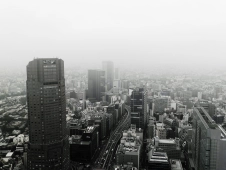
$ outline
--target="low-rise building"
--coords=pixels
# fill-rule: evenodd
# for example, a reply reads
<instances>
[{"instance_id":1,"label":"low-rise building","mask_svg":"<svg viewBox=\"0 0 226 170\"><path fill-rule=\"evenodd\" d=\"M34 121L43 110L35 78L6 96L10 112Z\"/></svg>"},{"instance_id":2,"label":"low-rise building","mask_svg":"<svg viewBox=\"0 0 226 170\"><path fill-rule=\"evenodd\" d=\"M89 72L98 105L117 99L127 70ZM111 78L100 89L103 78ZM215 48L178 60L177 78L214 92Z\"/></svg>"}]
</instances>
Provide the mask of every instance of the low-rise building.
<instances>
[{"instance_id":1,"label":"low-rise building","mask_svg":"<svg viewBox=\"0 0 226 170\"><path fill-rule=\"evenodd\" d=\"M170 162L171 170L183 170L183 168L180 160L176 159L170 159Z\"/></svg>"},{"instance_id":2,"label":"low-rise building","mask_svg":"<svg viewBox=\"0 0 226 170\"><path fill-rule=\"evenodd\" d=\"M157 137L155 137L154 140L155 147L157 151L159 151L166 152L169 159L180 159L181 151L181 149L180 149L178 141L177 141L174 139L160 139Z\"/></svg>"},{"instance_id":3,"label":"low-rise building","mask_svg":"<svg viewBox=\"0 0 226 170\"><path fill-rule=\"evenodd\" d=\"M157 170L170 170L170 165L168 157L166 152L157 152L153 147L148 153L148 158L147 165L148 169Z\"/></svg>"},{"instance_id":4,"label":"low-rise building","mask_svg":"<svg viewBox=\"0 0 226 170\"><path fill-rule=\"evenodd\" d=\"M138 168L139 170L140 168L141 150L142 145L142 141L143 135L142 137L138 136L139 134L139 130L137 134L133 129L132 131L131 129L126 132L126 131L123 132L123 136L121 140L120 144L117 149L116 154L116 163L119 165L123 164L133 163L133 166Z\"/></svg>"}]
</instances>

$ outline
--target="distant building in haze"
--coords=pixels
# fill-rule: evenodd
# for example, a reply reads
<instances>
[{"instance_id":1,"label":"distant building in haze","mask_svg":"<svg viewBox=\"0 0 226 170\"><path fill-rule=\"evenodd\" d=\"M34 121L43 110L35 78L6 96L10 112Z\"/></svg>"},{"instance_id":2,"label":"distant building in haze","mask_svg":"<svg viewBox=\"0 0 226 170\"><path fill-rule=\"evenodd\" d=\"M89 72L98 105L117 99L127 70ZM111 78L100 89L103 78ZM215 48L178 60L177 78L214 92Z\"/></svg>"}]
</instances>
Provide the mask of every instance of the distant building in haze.
<instances>
[{"instance_id":1,"label":"distant building in haze","mask_svg":"<svg viewBox=\"0 0 226 170\"><path fill-rule=\"evenodd\" d=\"M170 97L166 96L161 96L163 97L159 97L155 99L154 100L154 109L153 107L154 113L164 113L167 107L168 109L170 106Z\"/></svg>"},{"instance_id":2,"label":"distant building in haze","mask_svg":"<svg viewBox=\"0 0 226 170\"><path fill-rule=\"evenodd\" d=\"M121 78L120 76L120 72L119 68L115 68L114 79L117 80Z\"/></svg>"},{"instance_id":3,"label":"distant building in haze","mask_svg":"<svg viewBox=\"0 0 226 170\"><path fill-rule=\"evenodd\" d=\"M97 101L102 101L102 97L104 96L105 90L105 72L101 70L88 70L88 97L92 102L92 100Z\"/></svg>"},{"instance_id":4,"label":"distant building in haze","mask_svg":"<svg viewBox=\"0 0 226 170\"><path fill-rule=\"evenodd\" d=\"M108 91L112 89L113 88L114 74L114 65L112 61L103 61L102 64L102 70L106 71L105 72L105 84L106 82L105 87L106 89L104 90Z\"/></svg>"}]
</instances>

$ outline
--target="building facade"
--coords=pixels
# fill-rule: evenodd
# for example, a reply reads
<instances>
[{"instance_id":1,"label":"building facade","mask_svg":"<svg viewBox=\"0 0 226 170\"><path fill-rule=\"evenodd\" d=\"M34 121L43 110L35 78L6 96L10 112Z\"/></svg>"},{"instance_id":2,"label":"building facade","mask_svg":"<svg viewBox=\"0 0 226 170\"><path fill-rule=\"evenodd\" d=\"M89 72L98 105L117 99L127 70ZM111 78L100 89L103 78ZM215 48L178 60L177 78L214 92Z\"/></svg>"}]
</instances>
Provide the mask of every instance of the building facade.
<instances>
[{"instance_id":1,"label":"building facade","mask_svg":"<svg viewBox=\"0 0 226 170\"><path fill-rule=\"evenodd\" d=\"M28 115L29 137L28 162L28 169L46 170L48 169L67 170L69 167L69 147L68 136L66 128L66 106L65 89L64 68L64 64L63 60L55 58L49 59L35 59L27 64L27 93Z\"/></svg>"},{"instance_id":2,"label":"building facade","mask_svg":"<svg viewBox=\"0 0 226 170\"><path fill-rule=\"evenodd\" d=\"M105 81L106 79L105 90L107 91L111 90L113 88L114 74L114 65L112 61L103 61L102 64L102 70L106 71L105 72Z\"/></svg>"},{"instance_id":3,"label":"building facade","mask_svg":"<svg viewBox=\"0 0 226 170\"><path fill-rule=\"evenodd\" d=\"M89 100L98 101L102 101L102 98L105 94L105 72L101 70L88 70L88 96Z\"/></svg>"},{"instance_id":4,"label":"building facade","mask_svg":"<svg viewBox=\"0 0 226 170\"><path fill-rule=\"evenodd\" d=\"M145 130L145 128L147 124L147 117L148 119L147 110L147 90L146 90L143 88L138 88L134 90L133 89L131 96L131 100L130 104L131 108L131 124L135 124L137 128L141 128Z\"/></svg>"},{"instance_id":5,"label":"building facade","mask_svg":"<svg viewBox=\"0 0 226 170\"><path fill-rule=\"evenodd\" d=\"M225 138L222 138L222 133L221 129L219 129L215 122L206 111L203 107L195 107L194 110L193 114L192 135L192 157L195 167L196 170L226 170L226 163L224 159L226 156L226 142Z\"/></svg>"}]
</instances>

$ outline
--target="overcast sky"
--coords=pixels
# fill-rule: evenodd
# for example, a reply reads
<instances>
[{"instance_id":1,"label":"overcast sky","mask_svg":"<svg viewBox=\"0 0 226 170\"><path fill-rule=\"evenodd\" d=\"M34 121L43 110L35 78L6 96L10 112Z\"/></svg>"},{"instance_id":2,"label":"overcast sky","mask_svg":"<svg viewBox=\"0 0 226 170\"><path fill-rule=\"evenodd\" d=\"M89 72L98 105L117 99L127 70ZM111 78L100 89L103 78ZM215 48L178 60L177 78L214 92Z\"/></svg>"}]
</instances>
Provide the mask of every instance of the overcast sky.
<instances>
[{"instance_id":1,"label":"overcast sky","mask_svg":"<svg viewBox=\"0 0 226 170\"><path fill-rule=\"evenodd\" d=\"M222 66L226 64L226 1L190 0L144 0L140 1L128 0L74 0L70 1L44 0L38 0L34 1L28 0L2 0L0 3L0 67L24 66L35 57L57 57L62 58L67 66L86 63L90 65L100 65L102 60L113 60L115 64L120 66L127 65L142 67L151 67L152 65L171 64L188 66L192 64L208 66Z\"/></svg>"}]
</instances>

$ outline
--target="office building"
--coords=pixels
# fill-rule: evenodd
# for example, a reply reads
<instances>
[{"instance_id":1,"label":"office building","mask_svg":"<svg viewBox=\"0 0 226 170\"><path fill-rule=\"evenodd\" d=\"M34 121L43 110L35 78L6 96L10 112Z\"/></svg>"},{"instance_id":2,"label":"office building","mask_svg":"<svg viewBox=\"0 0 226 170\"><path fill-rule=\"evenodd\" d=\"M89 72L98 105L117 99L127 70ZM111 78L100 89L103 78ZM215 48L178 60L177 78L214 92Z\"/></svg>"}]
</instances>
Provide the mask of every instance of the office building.
<instances>
[{"instance_id":1,"label":"office building","mask_svg":"<svg viewBox=\"0 0 226 170\"><path fill-rule=\"evenodd\" d=\"M154 142L156 150L157 151L162 152L166 152L169 159L180 159L181 154L181 150L179 146L178 140L172 139L159 139L158 137L154 137Z\"/></svg>"},{"instance_id":2,"label":"office building","mask_svg":"<svg viewBox=\"0 0 226 170\"><path fill-rule=\"evenodd\" d=\"M114 74L114 65L112 61L103 61L102 64L102 70L106 71L105 72L105 81L106 79L105 86L105 90L108 91L112 89L113 88Z\"/></svg>"},{"instance_id":3,"label":"office building","mask_svg":"<svg viewBox=\"0 0 226 170\"><path fill-rule=\"evenodd\" d=\"M196 104L195 102L195 107L203 107L206 111L211 117L212 119L214 115L215 115L216 111L216 106L211 102L207 100L199 100Z\"/></svg>"},{"instance_id":4,"label":"office building","mask_svg":"<svg viewBox=\"0 0 226 170\"><path fill-rule=\"evenodd\" d=\"M105 94L105 72L101 70L88 70L88 97L91 102L100 101L102 101L103 97Z\"/></svg>"},{"instance_id":5,"label":"office building","mask_svg":"<svg viewBox=\"0 0 226 170\"><path fill-rule=\"evenodd\" d=\"M221 114L217 114L219 115L215 115L214 114L213 119L217 124L221 124L225 122L224 121L225 115Z\"/></svg>"},{"instance_id":6,"label":"office building","mask_svg":"<svg viewBox=\"0 0 226 170\"><path fill-rule=\"evenodd\" d=\"M122 78L120 76L120 72L119 68L115 68L114 79L116 80Z\"/></svg>"},{"instance_id":7,"label":"office building","mask_svg":"<svg viewBox=\"0 0 226 170\"><path fill-rule=\"evenodd\" d=\"M171 170L170 165L170 163L166 152L157 152L153 147L148 153L148 155L147 168L151 170Z\"/></svg>"},{"instance_id":8,"label":"office building","mask_svg":"<svg viewBox=\"0 0 226 170\"><path fill-rule=\"evenodd\" d=\"M147 131L147 137L149 138L153 138L155 135L155 125L153 124L148 124Z\"/></svg>"},{"instance_id":9,"label":"office building","mask_svg":"<svg viewBox=\"0 0 226 170\"><path fill-rule=\"evenodd\" d=\"M163 123L156 123L156 136L158 136L160 140L161 139L166 139L167 135L167 129L165 128Z\"/></svg>"},{"instance_id":10,"label":"office building","mask_svg":"<svg viewBox=\"0 0 226 170\"><path fill-rule=\"evenodd\" d=\"M86 127L81 135L74 135L70 136L69 140L70 146L70 159L73 161L78 162L89 163L94 155L95 152L99 146L99 134L98 127L96 126L89 126L87 127Z\"/></svg>"},{"instance_id":11,"label":"office building","mask_svg":"<svg viewBox=\"0 0 226 170\"><path fill-rule=\"evenodd\" d=\"M131 109L131 124L135 124L137 128L141 128L145 130L146 128L148 116L147 111L147 90L146 90L143 88L136 88L136 89L132 91L130 103Z\"/></svg>"},{"instance_id":12,"label":"office building","mask_svg":"<svg viewBox=\"0 0 226 170\"><path fill-rule=\"evenodd\" d=\"M83 111L84 116L85 114L85 119L89 121L88 122L89 126L94 125L98 125L99 127L99 132L100 140L103 140L106 136L108 134L107 130L109 130L109 125L110 127L109 123L111 124L112 124L112 120L111 118L110 123L109 120L107 125L107 113L106 113L102 111L88 110L91 108L87 108L87 109Z\"/></svg>"},{"instance_id":13,"label":"office building","mask_svg":"<svg viewBox=\"0 0 226 170\"><path fill-rule=\"evenodd\" d=\"M116 104L110 104L107 108L107 113L111 114L113 119L113 127L115 127L118 122L118 112L116 112L115 105Z\"/></svg>"},{"instance_id":14,"label":"office building","mask_svg":"<svg viewBox=\"0 0 226 170\"><path fill-rule=\"evenodd\" d=\"M133 163L133 166L139 169L140 169L141 150L142 144L142 140L143 136L139 136L139 130L137 134L136 131L135 133L136 129L129 129L128 131L124 131L123 134L120 144L117 149L116 154L116 164L121 165L127 164L129 163Z\"/></svg>"},{"instance_id":15,"label":"office building","mask_svg":"<svg viewBox=\"0 0 226 170\"><path fill-rule=\"evenodd\" d=\"M195 107L193 112L192 135L192 159L194 163L195 167L196 170L225 170L226 168L226 162L224 159L226 156L226 142L225 138L226 134L224 130L219 128L214 121L203 107Z\"/></svg>"},{"instance_id":16,"label":"office building","mask_svg":"<svg viewBox=\"0 0 226 170\"><path fill-rule=\"evenodd\" d=\"M28 115L29 137L28 162L28 168L29 170L33 169L38 170L42 169L45 170L53 169L62 170L67 170L69 167L69 147L68 136L66 128L66 106L65 89L64 68L64 64L63 60L55 58L46 59L42 58L43 59L35 59L27 64L27 93Z\"/></svg>"}]
</instances>

